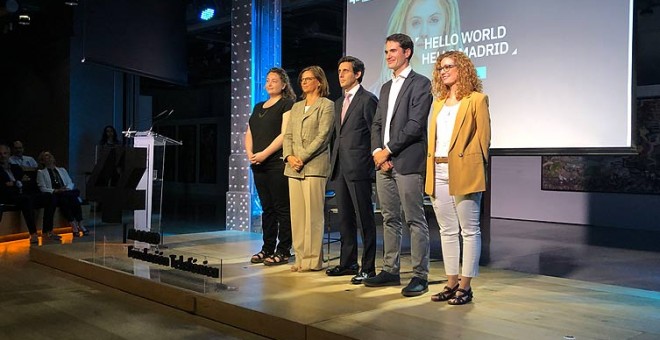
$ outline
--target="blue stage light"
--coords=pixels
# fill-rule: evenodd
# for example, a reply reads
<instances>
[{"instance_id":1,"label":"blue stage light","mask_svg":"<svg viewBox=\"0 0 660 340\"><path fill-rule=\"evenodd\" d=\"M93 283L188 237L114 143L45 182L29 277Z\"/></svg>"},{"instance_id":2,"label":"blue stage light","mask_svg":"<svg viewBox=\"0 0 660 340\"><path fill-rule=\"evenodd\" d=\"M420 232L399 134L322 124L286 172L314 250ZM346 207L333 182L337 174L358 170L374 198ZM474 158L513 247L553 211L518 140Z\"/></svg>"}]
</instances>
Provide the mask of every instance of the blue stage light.
<instances>
[{"instance_id":1,"label":"blue stage light","mask_svg":"<svg viewBox=\"0 0 660 340\"><path fill-rule=\"evenodd\" d=\"M201 11L200 12L200 19L203 20L207 21L213 18L215 14L215 9L213 8L206 8Z\"/></svg>"}]
</instances>

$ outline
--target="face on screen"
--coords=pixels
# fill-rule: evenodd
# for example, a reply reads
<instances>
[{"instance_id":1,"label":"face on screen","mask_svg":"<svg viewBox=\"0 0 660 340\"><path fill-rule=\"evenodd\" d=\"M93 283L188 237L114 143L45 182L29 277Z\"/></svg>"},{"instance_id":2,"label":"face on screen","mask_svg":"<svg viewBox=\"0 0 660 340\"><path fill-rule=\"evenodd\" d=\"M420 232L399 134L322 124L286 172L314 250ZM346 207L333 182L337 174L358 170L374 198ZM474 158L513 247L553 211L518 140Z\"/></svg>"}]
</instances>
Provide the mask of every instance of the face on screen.
<instances>
[{"instance_id":1,"label":"face on screen","mask_svg":"<svg viewBox=\"0 0 660 340\"><path fill-rule=\"evenodd\" d=\"M406 32L415 42L417 50L421 51L425 46L425 39L431 37L440 36L444 34L443 29L445 27L446 17L444 10L440 5L437 0L421 0L413 2L406 16Z\"/></svg>"},{"instance_id":2,"label":"face on screen","mask_svg":"<svg viewBox=\"0 0 660 340\"><path fill-rule=\"evenodd\" d=\"M398 75L398 73L408 66L407 58L410 54L410 49L405 50L401 47L399 43L394 41L387 41L385 47L385 57L388 68L393 71Z\"/></svg>"},{"instance_id":3,"label":"face on screen","mask_svg":"<svg viewBox=\"0 0 660 340\"><path fill-rule=\"evenodd\" d=\"M440 4L438 0L419 0L412 3L406 15L405 26L407 34L412 38L415 43L415 55L411 58L411 63L414 69L428 77L432 74L434 63L429 61L424 62L421 57L431 50L426 49L425 41L434 37L438 37L447 34L444 30L447 20L447 14Z\"/></svg>"}]
</instances>

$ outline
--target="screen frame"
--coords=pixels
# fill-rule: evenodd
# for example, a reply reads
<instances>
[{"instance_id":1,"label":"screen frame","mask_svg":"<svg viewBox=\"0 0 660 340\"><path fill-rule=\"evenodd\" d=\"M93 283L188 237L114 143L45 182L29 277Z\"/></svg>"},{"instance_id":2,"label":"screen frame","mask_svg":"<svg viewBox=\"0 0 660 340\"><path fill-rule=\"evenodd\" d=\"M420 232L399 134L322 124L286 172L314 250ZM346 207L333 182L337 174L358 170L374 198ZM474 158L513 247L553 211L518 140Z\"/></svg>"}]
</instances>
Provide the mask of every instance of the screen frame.
<instances>
[{"instance_id":1,"label":"screen frame","mask_svg":"<svg viewBox=\"0 0 660 340\"><path fill-rule=\"evenodd\" d=\"M636 87L632 84L636 84L636 70L635 66L636 50L638 48L637 33L636 35L638 24L636 15L638 8L637 0L629 0L629 7L628 50L628 103L630 115L628 138L630 147L559 147L537 148L490 148L489 151L492 156L529 156L562 155L628 155L639 154L638 147L635 141L637 130L637 104ZM346 55L347 37L347 33L348 3L352 0L345 0L343 6L343 51L342 55Z\"/></svg>"}]
</instances>

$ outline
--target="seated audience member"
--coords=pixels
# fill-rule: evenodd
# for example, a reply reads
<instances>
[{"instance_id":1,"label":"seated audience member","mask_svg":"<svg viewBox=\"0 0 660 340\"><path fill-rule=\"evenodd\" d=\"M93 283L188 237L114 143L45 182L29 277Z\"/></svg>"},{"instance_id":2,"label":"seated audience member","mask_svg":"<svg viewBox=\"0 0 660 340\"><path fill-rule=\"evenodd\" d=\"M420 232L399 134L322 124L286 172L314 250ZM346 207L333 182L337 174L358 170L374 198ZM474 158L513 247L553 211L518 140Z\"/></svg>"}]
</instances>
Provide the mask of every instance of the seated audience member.
<instances>
[{"instance_id":1,"label":"seated audience member","mask_svg":"<svg viewBox=\"0 0 660 340\"><path fill-rule=\"evenodd\" d=\"M29 177L25 175L23 170L19 165L9 163L10 151L8 145L0 144L0 203L16 205L21 210L30 234L30 243L35 244L39 242L36 226L35 209L44 207L43 224L43 228L42 232L44 239L58 241L62 238L52 232L53 228L53 219L55 208L54 196L48 193L44 193L29 189L35 186L24 185L24 181L32 181Z\"/></svg>"},{"instance_id":2,"label":"seated audience member","mask_svg":"<svg viewBox=\"0 0 660 340\"><path fill-rule=\"evenodd\" d=\"M54 194L57 206L59 207L62 214L72 225L74 236L87 235L89 231L83 224L80 194L79 190L74 189L74 185L66 169L55 165L55 158L50 152L46 151L40 154L38 159L43 168L38 171L37 180L38 186L41 192Z\"/></svg>"},{"instance_id":3,"label":"seated audience member","mask_svg":"<svg viewBox=\"0 0 660 340\"><path fill-rule=\"evenodd\" d=\"M35 170L38 165L34 158L26 155L24 155L24 146L20 140L15 140L12 145L12 155L9 159L9 163L14 164L20 166L25 170Z\"/></svg>"}]
</instances>

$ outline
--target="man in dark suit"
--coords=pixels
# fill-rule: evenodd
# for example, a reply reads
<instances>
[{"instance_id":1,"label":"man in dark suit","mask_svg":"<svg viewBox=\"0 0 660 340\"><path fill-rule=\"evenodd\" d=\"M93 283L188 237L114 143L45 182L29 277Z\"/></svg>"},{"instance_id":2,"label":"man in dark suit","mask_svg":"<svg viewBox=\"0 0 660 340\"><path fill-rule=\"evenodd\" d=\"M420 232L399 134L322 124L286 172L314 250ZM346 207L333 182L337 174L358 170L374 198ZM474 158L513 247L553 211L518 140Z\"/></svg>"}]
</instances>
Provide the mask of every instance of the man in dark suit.
<instances>
[{"instance_id":1,"label":"man in dark suit","mask_svg":"<svg viewBox=\"0 0 660 340\"><path fill-rule=\"evenodd\" d=\"M426 136L427 118L432 104L431 85L429 79L413 71L409 63L413 54L414 44L409 36L397 33L387 37L385 45L385 57L388 67L392 72L392 79L382 86L372 129L371 140L373 159L375 166L379 170L376 176L377 190L383 216L384 236L384 250L383 269L376 277L364 279L364 285L374 287L400 285L400 254L403 225L403 215L411 234L411 259L413 267L413 279L402 290L403 296L418 296L428 291L429 252L430 251L428 226L424 215L423 194L426 148Z\"/></svg>"},{"instance_id":2,"label":"man in dark suit","mask_svg":"<svg viewBox=\"0 0 660 340\"><path fill-rule=\"evenodd\" d=\"M345 94L335 102L334 142L331 155L332 179L335 186L341 237L341 252L339 265L326 271L328 276L355 275L350 281L354 284L361 284L364 279L375 275L376 230L373 212L372 193L372 185L374 170L370 146L370 131L377 104L377 97L363 88L361 84L365 68L362 61L354 57L347 56L340 59L338 63L339 82ZM362 231L363 248L361 272L357 260L357 229Z\"/></svg>"},{"instance_id":3,"label":"man in dark suit","mask_svg":"<svg viewBox=\"0 0 660 340\"><path fill-rule=\"evenodd\" d=\"M43 226L43 237L55 241L59 241L60 237L52 232L53 228L53 218L56 205L52 194L39 192L35 185L30 185L29 181L35 181L25 174L21 166L9 163L10 149L7 145L0 144L0 203L16 205L21 210L30 233L30 243L35 244L39 243L36 225L34 209L44 207Z\"/></svg>"}]
</instances>

